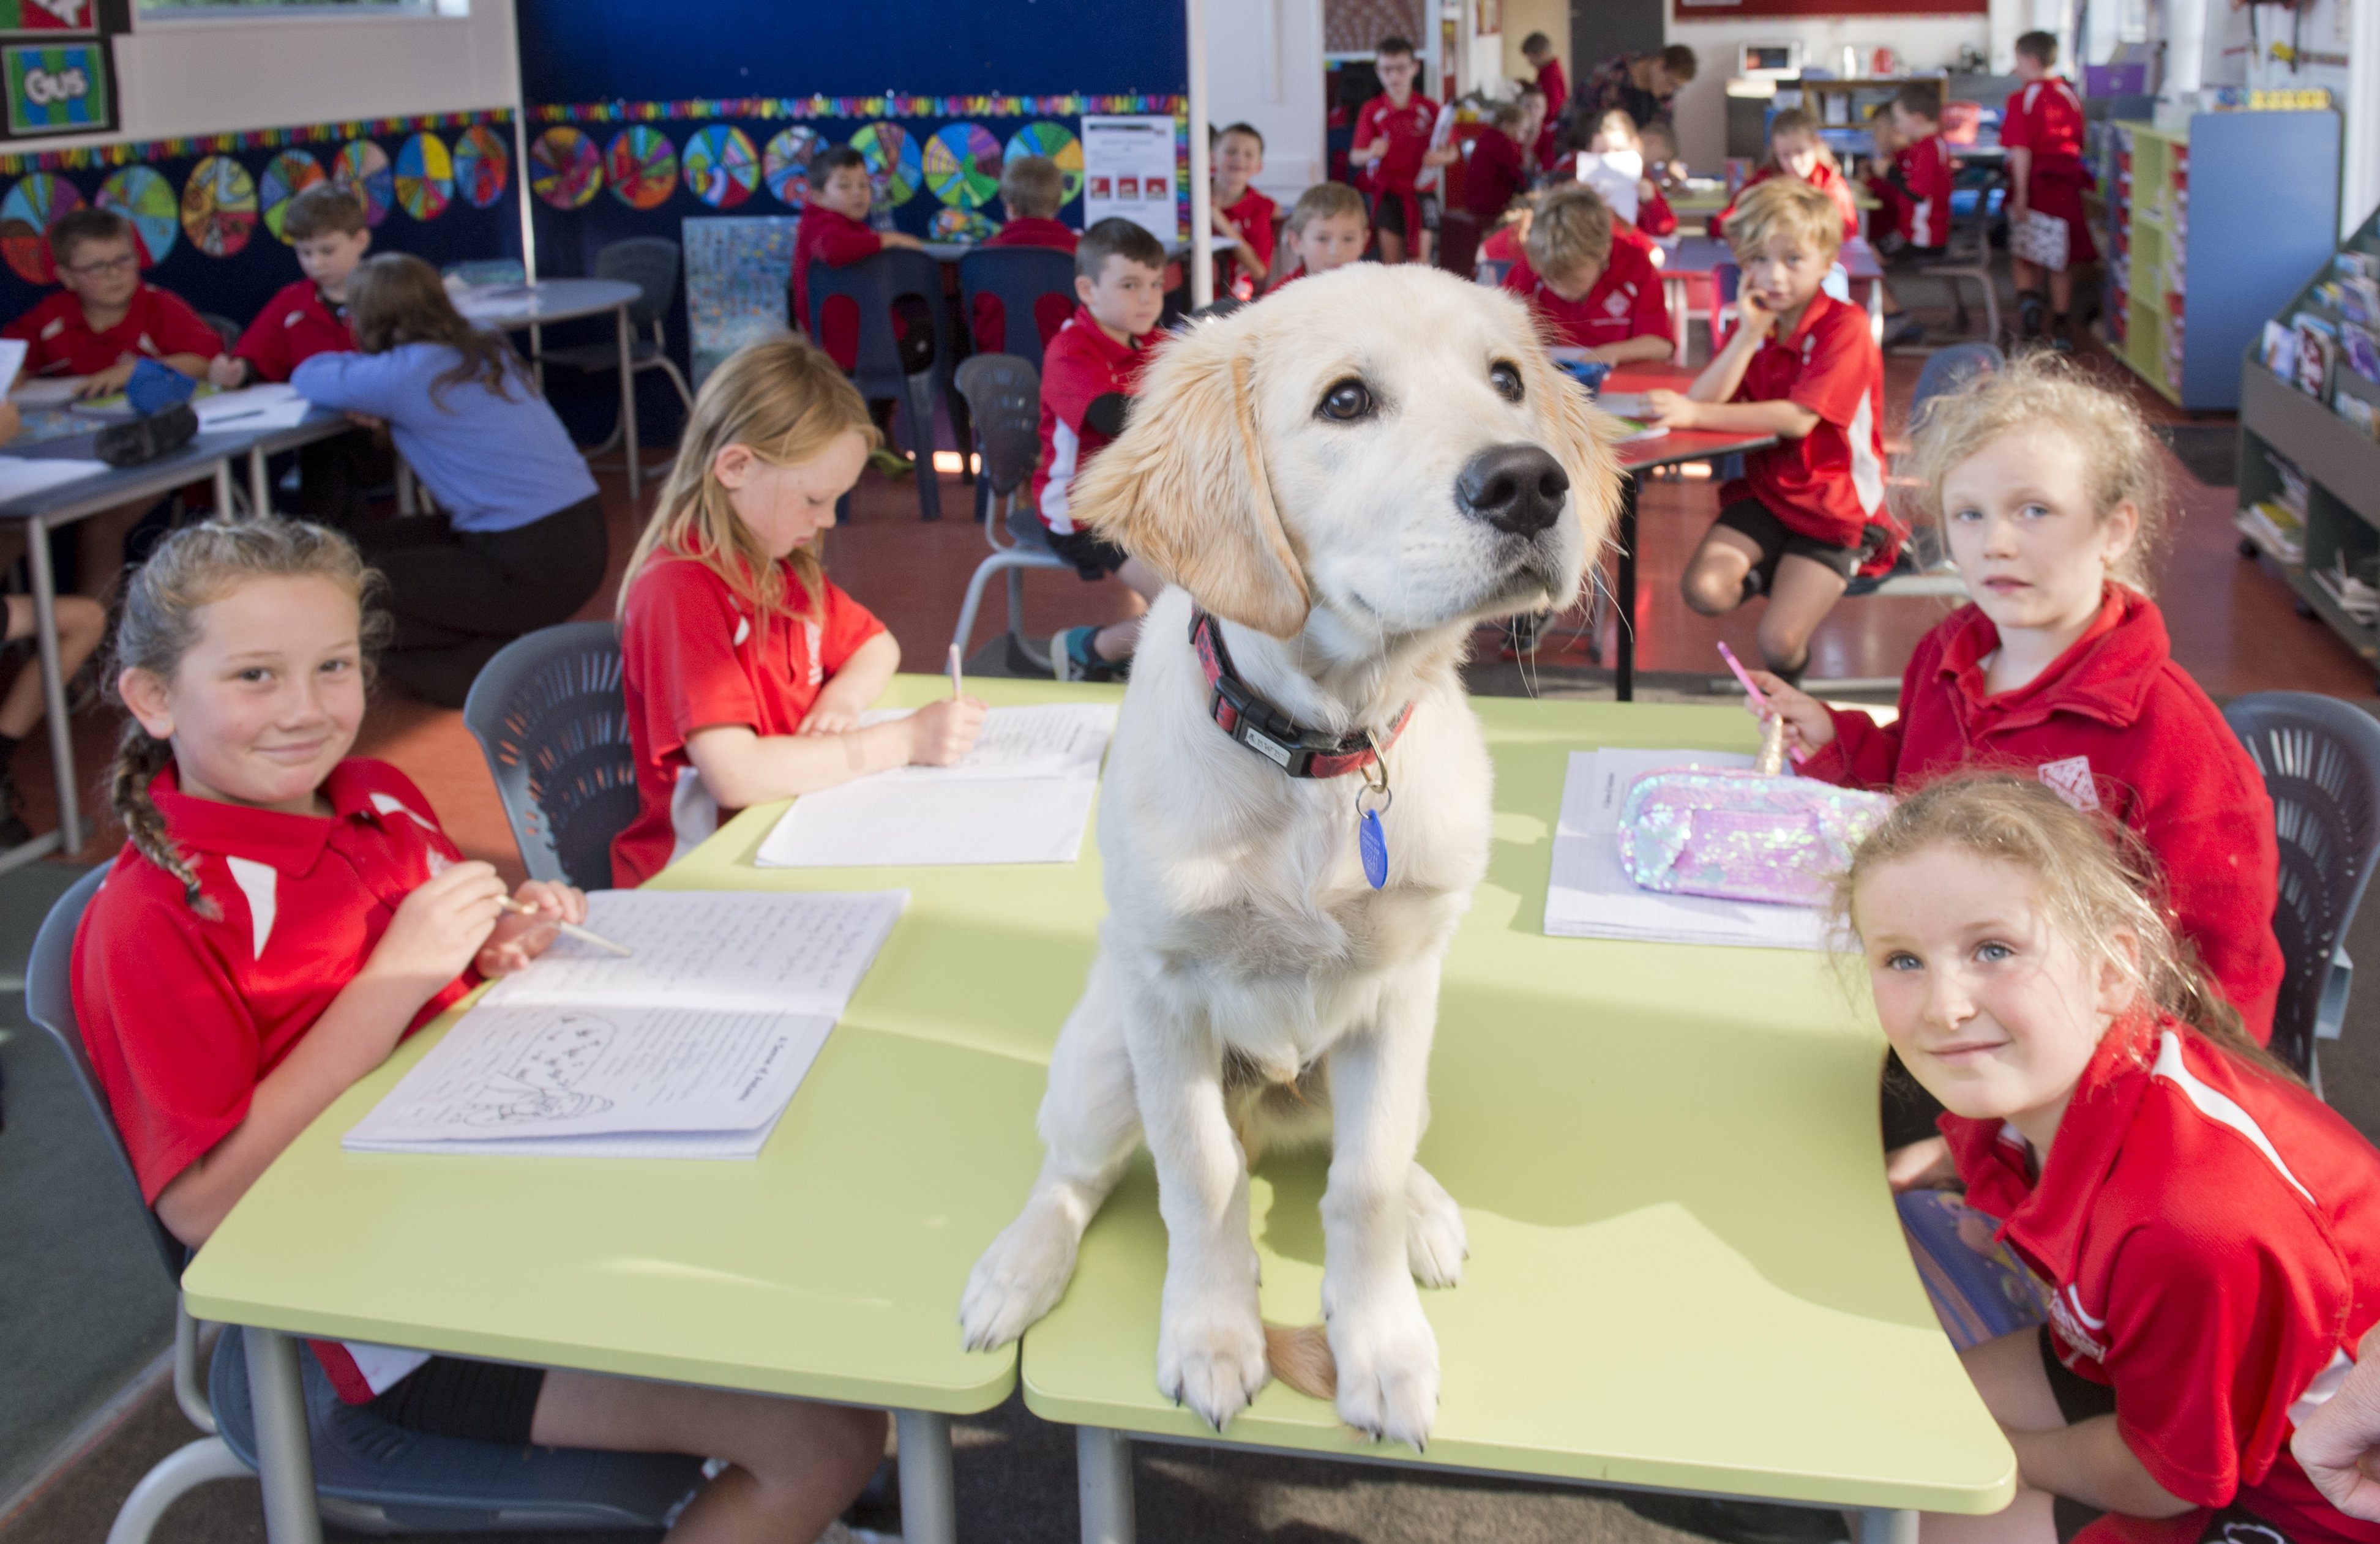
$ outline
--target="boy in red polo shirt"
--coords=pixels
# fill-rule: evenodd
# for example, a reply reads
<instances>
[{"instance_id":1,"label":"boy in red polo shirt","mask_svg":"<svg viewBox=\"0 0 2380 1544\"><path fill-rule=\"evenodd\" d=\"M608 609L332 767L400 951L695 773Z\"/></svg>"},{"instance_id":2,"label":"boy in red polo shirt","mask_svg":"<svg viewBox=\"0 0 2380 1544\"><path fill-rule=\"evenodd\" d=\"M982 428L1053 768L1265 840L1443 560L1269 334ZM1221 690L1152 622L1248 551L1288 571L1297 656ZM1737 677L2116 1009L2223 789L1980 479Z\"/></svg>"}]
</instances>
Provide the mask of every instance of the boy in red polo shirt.
<instances>
[{"instance_id":1,"label":"boy in red polo shirt","mask_svg":"<svg viewBox=\"0 0 2380 1544\"><path fill-rule=\"evenodd\" d=\"M1544 104L1539 131L1532 148L1536 162L1542 166L1549 163L1555 152L1555 134L1570 95L1563 66L1553 51L1549 38L1542 32L1531 32L1521 45L1524 57L1536 73L1533 85L1543 95Z\"/></svg>"},{"instance_id":2,"label":"boy in red polo shirt","mask_svg":"<svg viewBox=\"0 0 2380 1544\"><path fill-rule=\"evenodd\" d=\"M874 191L865 159L857 150L844 144L829 148L813 160L808 170L808 196L795 231L790 285L794 330L808 333L814 330L808 304L808 269L813 262L845 267L887 247L917 248L918 239L900 231L878 232L868 223ZM857 313L847 298L837 296L823 305L813 340L846 373L856 364Z\"/></svg>"},{"instance_id":3,"label":"boy in red polo shirt","mask_svg":"<svg viewBox=\"0 0 2380 1544\"><path fill-rule=\"evenodd\" d=\"M1758 644L1770 669L1790 682L1806 666L1809 636L1864 563L1888 568L1900 540L1885 501L1882 360L1864 311L1825 295L1820 287L1840 249L1842 224L1832 197L1796 176L1780 176L1743 191L1727 232L1742 272L1739 324L1688 393L1648 392L1648 418L1670 426L1776 435L1779 444L1745 454L1743 476L1720 488L1721 513L1686 568L1681 586L1688 605L1706 615L1725 614L1764 592L1769 600L1759 625Z\"/></svg>"},{"instance_id":4,"label":"boy in red polo shirt","mask_svg":"<svg viewBox=\"0 0 2380 1544\"><path fill-rule=\"evenodd\" d=\"M1282 226L1281 271L1269 287L1268 294L1306 276L1330 271L1362 259L1369 235L1363 198L1354 188L1340 183L1322 183L1306 189L1293 207Z\"/></svg>"},{"instance_id":5,"label":"boy in red polo shirt","mask_svg":"<svg viewBox=\"0 0 2380 1544\"><path fill-rule=\"evenodd\" d=\"M1911 272L1942 259L1949 236L1954 175L1953 160L1939 129L1938 92L1934 86L1911 81L1897 92L1876 133L1878 154L1867 186L1890 216L1874 245L1889 268ZM1923 341L1923 329L1888 283L1882 291L1887 322L1883 343L1887 348Z\"/></svg>"},{"instance_id":6,"label":"boy in red polo shirt","mask_svg":"<svg viewBox=\"0 0 2380 1544\"><path fill-rule=\"evenodd\" d=\"M1232 251L1218 258L1215 280L1216 292L1249 301L1261 292L1273 275L1279 205L1254 187L1251 179L1263 169L1264 142L1260 132L1251 125L1238 122L1221 130L1215 139L1212 205L1215 232L1236 242Z\"/></svg>"},{"instance_id":7,"label":"boy in red polo shirt","mask_svg":"<svg viewBox=\"0 0 2380 1544\"><path fill-rule=\"evenodd\" d=\"M204 378L224 342L184 300L140 279L138 245L129 222L111 210L84 208L71 211L52 226L48 237L62 289L0 331L0 337L25 341L29 345L23 369L27 377L81 377L77 397L90 399L121 392L140 358L153 358L190 377Z\"/></svg>"},{"instance_id":8,"label":"boy in red polo shirt","mask_svg":"<svg viewBox=\"0 0 2380 1544\"><path fill-rule=\"evenodd\" d=\"M2074 266L2096 260L2097 255L2082 199L2089 177L2082 159L2086 122L2082 104L2070 83L2051 74L2058 57L2056 35L2037 30L2022 34L2015 43L2015 64L2022 85L2004 110L2001 140L2007 154L2010 193L2008 213L2012 231L2036 211L2065 223L2067 237L2067 265L2051 271L2021 259L2011 259L2018 290L2021 337L2042 335L2047 308L2051 344L2061 350L2072 347L2069 331Z\"/></svg>"},{"instance_id":9,"label":"boy in red polo shirt","mask_svg":"<svg viewBox=\"0 0 2380 1544\"><path fill-rule=\"evenodd\" d=\"M984 245L988 247L1037 247L1074 253L1079 235L1054 218L1066 199L1063 174L1053 160L1045 156L1022 156L1002 163L1000 192L1009 218ZM1009 353L1006 344L1006 310L1002 297L987 290L976 295L970 322L977 353ZM1068 296L1053 292L1037 297L1033 318L1043 350L1074 311Z\"/></svg>"},{"instance_id":10,"label":"boy in red polo shirt","mask_svg":"<svg viewBox=\"0 0 2380 1544\"><path fill-rule=\"evenodd\" d=\"M1372 197L1371 224L1378 243L1381 262L1397 264L1411 257L1426 265L1433 259L1431 239L1439 220L1437 194L1420 187L1424 172L1453 163L1459 152L1451 146L1430 148L1439 105L1414 90L1420 66L1412 42L1393 34L1381 40L1376 54L1376 70L1384 90L1363 106L1355 119L1350 160L1361 171L1355 184Z\"/></svg>"},{"instance_id":11,"label":"boy in red polo shirt","mask_svg":"<svg viewBox=\"0 0 2380 1544\"><path fill-rule=\"evenodd\" d=\"M1649 256L1649 240L1614 218L1609 206L1592 188L1573 183L1543 195L1523 245L1523 256L1505 274L1500 287L1526 300L1550 342L1585 349L1589 359L1612 364L1669 358L1675 348L1661 279Z\"/></svg>"},{"instance_id":12,"label":"boy in red polo shirt","mask_svg":"<svg viewBox=\"0 0 2380 1544\"><path fill-rule=\"evenodd\" d=\"M1075 289L1081 306L1045 351L1040 388L1039 457L1032 493L1051 549L1075 565L1087 583L1117 575L1135 595L1130 617L1104 627L1080 626L1057 633L1050 646L1056 680L1112 681L1126 675L1144 610L1163 586L1155 574L1120 549L1075 525L1068 505L1073 483L1090 458L1123 430L1128 404L1157 335L1163 302L1165 250L1153 235L1131 221L1111 217L1087 229L1077 247Z\"/></svg>"}]
</instances>

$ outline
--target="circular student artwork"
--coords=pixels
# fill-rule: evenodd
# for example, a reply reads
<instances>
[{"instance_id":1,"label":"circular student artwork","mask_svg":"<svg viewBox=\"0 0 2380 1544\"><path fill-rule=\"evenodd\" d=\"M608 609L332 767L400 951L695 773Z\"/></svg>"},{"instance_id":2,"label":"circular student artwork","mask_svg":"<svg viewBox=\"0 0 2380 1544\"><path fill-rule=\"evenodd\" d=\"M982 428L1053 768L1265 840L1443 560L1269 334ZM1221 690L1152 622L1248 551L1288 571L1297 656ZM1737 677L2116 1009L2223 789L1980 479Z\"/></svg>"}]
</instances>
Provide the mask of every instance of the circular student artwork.
<instances>
[{"instance_id":1,"label":"circular student artwork","mask_svg":"<svg viewBox=\"0 0 2380 1544\"><path fill-rule=\"evenodd\" d=\"M641 125L625 129L613 139L605 154L606 174L614 195L633 208L642 211L654 210L668 200L676 188L679 174L678 157L673 142L660 131Z\"/></svg>"},{"instance_id":2,"label":"circular student artwork","mask_svg":"<svg viewBox=\"0 0 2380 1544\"><path fill-rule=\"evenodd\" d=\"M178 201L169 182L151 166L132 165L120 168L104 180L95 201L98 207L117 212L132 223L144 267L162 261L179 238Z\"/></svg>"},{"instance_id":3,"label":"circular student artwork","mask_svg":"<svg viewBox=\"0 0 2380 1544\"><path fill-rule=\"evenodd\" d=\"M1026 125L1010 139L1005 150L1006 160L1031 155L1046 156L1056 163L1063 177L1064 200L1071 202L1080 194L1084 180L1084 163L1082 145L1075 133L1058 122L1045 121Z\"/></svg>"},{"instance_id":4,"label":"circular student artwork","mask_svg":"<svg viewBox=\"0 0 2380 1544\"><path fill-rule=\"evenodd\" d=\"M922 153L916 140L896 125L880 121L861 127L849 141L865 160L878 200L891 207L905 203L916 194L922 178Z\"/></svg>"},{"instance_id":5,"label":"circular student artwork","mask_svg":"<svg viewBox=\"0 0 2380 1544\"><path fill-rule=\"evenodd\" d=\"M256 184L245 168L229 155L211 155L199 162L192 169L182 194L180 217L183 233L198 248L217 259L236 255L249 243L258 222L259 204Z\"/></svg>"},{"instance_id":6,"label":"circular student artwork","mask_svg":"<svg viewBox=\"0 0 2380 1544\"><path fill-rule=\"evenodd\" d=\"M331 179L362 202L368 225L376 227L385 220L395 200L395 176L389 156L375 141L358 139L344 145L334 157L330 171Z\"/></svg>"},{"instance_id":7,"label":"circular student artwork","mask_svg":"<svg viewBox=\"0 0 2380 1544\"><path fill-rule=\"evenodd\" d=\"M957 208L977 209L990 201L998 191L1002 154L1001 143L988 129L974 124L953 124L938 130L926 144L922 158L923 174L927 186L943 204Z\"/></svg>"},{"instance_id":8,"label":"circular student artwork","mask_svg":"<svg viewBox=\"0 0 2380 1544\"><path fill-rule=\"evenodd\" d=\"M680 162L686 186L708 205L719 209L733 209L746 202L759 187L761 172L759 156L748 137L735 127L711 124L696 132L686 144Z\"/></svg>"},{"instance_id":9,"label":"circular student artwork","mask_svg":"<svg viewBox=\"0 0 2380 1544\"><path fill-rule=\"evenodd\" d=\"M937 211L929 224L929 235L932 240L977 244L989 240L998 230L997 224L987 216L971 210L947 207Z\"/></svg>"},{"instance_id":10,"label":"circular student artwork","mask_svg":"<svg viewBox=\"0 0 2380 1544\"><path fill-rule=\"evenodd\" d=\"M764 150L762 167L764 179L771 194L786 205L798 210L806 206L808 190L807 173L810 162L824 146L824 139L815 130L803 125L787 127L771 139Z\"/></svg>"},{"instance_id":11,"label":"circular student artwork","mask_svg":"<svg viewBox=\"0 0 2380 1544\"><path fill-rule=\"evenodd\" d=\"M266 164L258 184L263 221L274 237L287 243L283 225L287 204L302 190L325 180L325 174L313 156L304 151L287 150L275 154Z\"/></svg>"},{"instance_id":12,"label":"circular student artwork","mask_svg":"<svg viewBox=\"0 0 2380 1544\"><path fill-rule=\"evenodd\" d=\"M416 133L401 146L395 163L395 187L397 204L417 221L431 221L442 213L455 196L455 161L444 141L433 133Z\"/></svg>"},{"instance_id":13,"label":"circular student artwork","mask_svg":"<svg viewBox=\"0 0 2380 1544\"><path fill-rule=\"evenodd\" d=\"M544 131L530 146L528 156L531 187L536 196L556 209L572 210L585 206L604 185L604 163L591 138L577 127L558 127Z\"/></svg>"},{"instance_id":14,"label":"circular student artwork","mask_svg":"<svg viewBox=\"0 0 2380 1544\"><path fill-rule=\"evenodd\" d=\"M21 178L0 201L0 252L10 269L29 283L43 285L56 283L56 274L47 240L47 231L57 219L85 203L75 185L54 174L37 172Z\"/></svg>"},{"instance_id":15,"label":"circular student artwork","mask_svg":"<svg viewBox=\"0 0 2380 1544\"><path fill-rule=\"evenodd\" d=\"M456 191L474 208L491 208L503 198L509 181L509 149L503 136L487 125L471 126L457 138L453 155L453 175Z\"/></svg>"}]
</instances>

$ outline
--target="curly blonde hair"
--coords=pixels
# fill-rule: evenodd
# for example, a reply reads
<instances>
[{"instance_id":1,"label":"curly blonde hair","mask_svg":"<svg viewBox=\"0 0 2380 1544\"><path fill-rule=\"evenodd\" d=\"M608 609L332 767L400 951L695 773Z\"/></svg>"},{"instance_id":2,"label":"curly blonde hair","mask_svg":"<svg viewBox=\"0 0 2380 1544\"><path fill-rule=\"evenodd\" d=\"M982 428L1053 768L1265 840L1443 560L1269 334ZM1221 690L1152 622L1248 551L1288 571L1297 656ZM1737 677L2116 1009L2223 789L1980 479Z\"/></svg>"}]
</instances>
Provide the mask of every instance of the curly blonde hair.
<instances>
[{"instance_id":1,"label":"curly blonde hair","mask_svg":"<svg viewBox=\"0 0 2380 1544\"><path fill-rule=\"evenodd\" d=\"M1832 197L1813 184L1786 174L1746 187L1727 216L1723 233L1739 263L1747 262L1765 248L1773 236L1783 235L1829 257L1840 250L1843 238L1842 217Z\"/></svg>"},{"instance_id":2,"label":"curly blonde hair","mask_svg":"<svg viewBox=\"0 0 2380 1544\"><path fill-rule=\"evenodd\" d=\"M1595 189L1581 184L1566 184L1542 194L1523 243L1531 266L1541 275L1558 276L1589 264L1608 265L1613 243L1614 219L1611 210Z\"/></svg>"},{"instance_id":3,"label":"curly blonde hair","mask_svg":"<svg viewBox=\"0 0 2380 1544\"><path fill-rule=\"evenodd\" d=\"M2075 449L2085 467L2094 518L2103 521L2127 501L2138 512L2136 538L2111 568L2111 575L2146 595L2149 571L2165 533L2170 492L2164 443L2130 397L2096 382L2086 371L2050 351L2035 350L1928 402L1912 424L1912 445L1899 467L1912 482L1911 500L1917 513L1938 524L1945 518L1942 490L1947 476L1968 459L2005 435L2060 434Z\"/></svg>"}]
</instances>

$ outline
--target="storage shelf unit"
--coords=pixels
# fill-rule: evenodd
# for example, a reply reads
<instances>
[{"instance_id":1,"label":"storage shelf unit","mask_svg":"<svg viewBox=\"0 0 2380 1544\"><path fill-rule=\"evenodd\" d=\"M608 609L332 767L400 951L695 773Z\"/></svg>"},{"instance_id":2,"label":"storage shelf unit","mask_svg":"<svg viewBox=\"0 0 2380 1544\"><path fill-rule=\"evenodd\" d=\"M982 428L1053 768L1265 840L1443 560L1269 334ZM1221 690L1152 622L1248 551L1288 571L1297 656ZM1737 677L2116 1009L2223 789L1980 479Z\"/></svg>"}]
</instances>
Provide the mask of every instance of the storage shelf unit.
<instances>
[{"instance_id":1,"label":"storage shelf unit","mask_svg":"<svg viewBox=\"0 0 2380 1544\"><path fill-rule=\"evenodd\" d=\"M2113 125L2112 163L2105 179L2106 332L2112 351L2169 400L2191 411L2230 410L2240 406L2239 360L2261 334L2262 325L2329 255L2336 242L2340 149L2336 112L2211 112L2193 115L2185 133L2128 119ZM2213 280L2193 293L2188 282L2192 270Z\"/></svg>"}]
</instances>

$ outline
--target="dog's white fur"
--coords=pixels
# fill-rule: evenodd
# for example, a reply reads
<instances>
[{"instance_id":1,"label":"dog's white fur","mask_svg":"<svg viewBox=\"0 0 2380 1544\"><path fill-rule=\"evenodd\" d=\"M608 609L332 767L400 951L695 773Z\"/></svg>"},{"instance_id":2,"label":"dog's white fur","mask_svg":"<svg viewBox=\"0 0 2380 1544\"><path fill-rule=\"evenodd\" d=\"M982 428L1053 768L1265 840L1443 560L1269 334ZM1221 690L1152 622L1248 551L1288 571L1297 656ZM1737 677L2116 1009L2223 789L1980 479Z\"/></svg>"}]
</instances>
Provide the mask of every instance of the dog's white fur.
<instances>
[{"instance_id":1,"label":"dog's white fur","mask_svg":"<svg viewBox=\"0 0 2380 1544\"><path fill-rule=\"evenodd\" d=\"M1569 602L1614 506L1618 475L1602 419L1551 366L1517 303L1440 272L1363 264L1314 279L1168 344L1150 368L1128 428L1077 485L1078 515L1172 581L1148 615L1109 759L1098 823L1110 911L1085 994L1061 1031L1038 1121L1048 1153L1028 1201L974 1268L960 1313L970 1346L1010 1342L1056 1304L1072 1273L1081 1235L1143 1138L1154 1154L1169 1240L1158 1384L1219 1429L1253 1398L1269 1376L1248 1212L1248 1165L1262 1147L1331 1135L1322 1301L1342 1419L1371 1435L1423 1443L1439 1397L1438 1349L1415 1285L1454 1285L1466 1248L1459 1207L1417 1164L1442 955L1487 865L1491 766L1457 676L1468 633L1480 620ZM1381 734L1408 701L1414 716L1390 754L1389 885L1374 892L1362 873L1355 838L1358 777L1295 781L1217 728L1189 633L1194 598L1218 618L1243 679L1305 726ZM1530 441L1555 456L1572 483L1562 518L1533 538L1499 531L1458 505L1456 478L1480 451ZM1378 411L1361 423L1329 421L1318 408L1335 383L1367 385ZM1515 371L1524 395L1512 402L1490 371Z\"/></svg>"}]
</instances>

